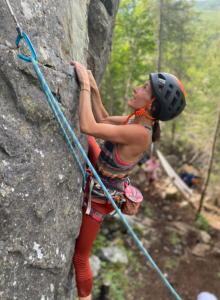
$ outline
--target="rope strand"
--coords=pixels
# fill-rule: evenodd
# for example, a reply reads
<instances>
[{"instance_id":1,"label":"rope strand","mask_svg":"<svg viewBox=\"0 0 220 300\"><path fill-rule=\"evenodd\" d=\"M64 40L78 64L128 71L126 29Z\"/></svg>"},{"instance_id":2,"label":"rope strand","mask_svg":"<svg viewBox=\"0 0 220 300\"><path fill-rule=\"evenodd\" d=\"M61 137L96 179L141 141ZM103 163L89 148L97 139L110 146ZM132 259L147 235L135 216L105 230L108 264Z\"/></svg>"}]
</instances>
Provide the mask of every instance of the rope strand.
<instances>
[{"instance_id":1,"label":"rope strand","mask_svg":"<svg viewBox=\"0 0 220 300\"><path fill-rule=\"evenodd\" d=\"M5 2L9 10L11 16L16 26L16 29L20 38L24 37L22 35L22 31L17 19L13 11L9 1L7 0L5 0Z\"/></svg>"}]
</instances>

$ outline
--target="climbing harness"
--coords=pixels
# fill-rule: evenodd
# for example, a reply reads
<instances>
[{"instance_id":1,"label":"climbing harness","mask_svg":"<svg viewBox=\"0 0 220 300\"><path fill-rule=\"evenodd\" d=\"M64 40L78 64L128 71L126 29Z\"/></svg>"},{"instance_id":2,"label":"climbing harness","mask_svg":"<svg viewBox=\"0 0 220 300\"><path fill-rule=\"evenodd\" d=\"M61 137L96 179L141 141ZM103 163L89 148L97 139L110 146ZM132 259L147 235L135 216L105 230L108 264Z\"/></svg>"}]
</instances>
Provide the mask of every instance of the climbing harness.
<instances>
[{"instance_id":1,"label":"climbing harness","mask_svg":"<svg viewBox=\"0 0 220 300\"><path fill-rule=\"evenodd\" d=\"M142 250L152 266L153 267L172 294L177 300L181 300L181 299L166 279L160 270L154 262L151 257L141 243L136 235L130 227L126 220L124 218L121 212L118 208L116 204L111 197L107 189L100 179L94 168L76 137L70 126L64 116L62 112L52 94L43 76L40 71L36 62L37 56L35 51L28 37L19 30L18 37L16 41L18 47L21 39L20 33L24 37L33 55L28 58L20 54L19 57L23 60L27 62L32 62L34 68L43 90L46 96L46 98L53 112L58 123L77 162L83 175L84 185L85 186L86 181L85 173L75 152L71 143L63 126L61 122L62 121L69 133L85 160L87 164L91 170L98 183L102 188L106 196L110 201L114 208L117 212L121 218L130 233L140 249ZM10 11L10 12L14 19L16 24L16 29L20 28L9 3L8 0L5 0ZM103 216L98 216L101 218Z\"/></svg>"},{"instance_id":2,"label":"climbing harness","mask_svg":"<svg viewBox=\"0 0 220 300\"><path fill-rule=\"evenodd\" d=\"M106 194L99 183L96 178L93 177L92 172L90 169L86 169L89 173L87 178L87 182L86 187L84 193L84 202L85 200L87 204L86 207L86 214L90 214L92 208L91 207L91 203L93 202L101 204L111 203ZM125 191L124 189L117 188L108 184L101 182L103 183L114 202L118 204L118 208L121 209L122 205L126 202ZM114 215L115 213L111 214Z\"/></svg>"}]
</instances>

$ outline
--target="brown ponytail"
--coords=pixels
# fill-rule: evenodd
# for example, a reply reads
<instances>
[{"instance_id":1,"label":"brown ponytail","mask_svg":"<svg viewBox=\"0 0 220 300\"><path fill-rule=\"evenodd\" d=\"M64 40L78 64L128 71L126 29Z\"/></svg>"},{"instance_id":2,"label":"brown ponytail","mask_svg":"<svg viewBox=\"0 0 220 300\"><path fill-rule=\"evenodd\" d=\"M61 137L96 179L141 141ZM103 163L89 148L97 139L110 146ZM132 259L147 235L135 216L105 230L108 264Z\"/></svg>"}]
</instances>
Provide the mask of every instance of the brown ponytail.
<instances>
[{"instance_id":1,"label":"brown ponytail","mask_svg":"<svg viewBox=\"0 0 220 300\"><path fill-rule=\"evenodd\" d=\"M159 120L155 120L157 121L154 121L153 128L152 138L152 142L160 141L160 136L161 132L160 127Z\"/></svg>"},{"instance_id":2,"label":"brown ponytail","mask_svg":"<svg viewBox=\"0 0 220 300\"><path fill-rule=\"evenodd\" d=\"M161 132L160 128L159 119L157 119L160 113L161 108L160 104L157 100L156 98L155 102L154 100L151 107L151 111L152 117L156 119L157 120L154 120L153 126L152 141L155 142L160 140L160 136Z\"/></svg>"}]
</instances>

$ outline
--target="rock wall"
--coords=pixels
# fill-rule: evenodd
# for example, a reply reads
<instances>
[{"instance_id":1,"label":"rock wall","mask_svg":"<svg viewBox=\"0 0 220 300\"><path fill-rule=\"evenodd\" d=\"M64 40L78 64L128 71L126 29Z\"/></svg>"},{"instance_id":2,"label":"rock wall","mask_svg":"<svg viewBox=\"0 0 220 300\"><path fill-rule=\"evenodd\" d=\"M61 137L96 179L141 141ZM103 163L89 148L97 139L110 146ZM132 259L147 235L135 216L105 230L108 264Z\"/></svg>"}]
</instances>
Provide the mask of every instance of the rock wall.
<instances>
[{"instance_id":1,"label":"rock wall","mask_svg":"<svg viewBox=\"0 0 220 300\"><path fill-rule=\"evenodd\" d=\"M82 185L82 176L77 164L58 126L42 91L31 63L24 62L17 57L18 52L15 46L16 30L4 0L0 0L0 155L0 299L35 300L74 300L74 280L72 264L72 258L74 251L75 241L79 233L81 223ZM62 0L9 0L23 30L30 38L38 55L38 64L52 92L85 151L87 151L87 136L81 134L79 130L78 109L79 88L76 81L74 69L67 64L70 60L75 59L85 64L88 58L90 68L95 71L98 84L103 75L109 55L113 29L113 22L118 6L118 1L97 1L78 0L74 1ZM21 53L27 56L30 54L25 42L21 41ZM102 15L91 15L91 9L101 9ZM95 34L98 39L94 47L89 41ZM84 168L85 163L77 148L76 151ZM92 62L92 52L96 55ZM102 27L96 26L98 20Z\"/></svg>"},{"instance_id":2,"label":"rock wall","mask_svg":"<svg viewBox=\"0 0 220 300\"><path fill-rule=\"evenodd\" d=\"M103 76L110 57L114 27L114 22L118 9L120 0L91 0L90 2L88 20L89 47L88 48L88 56L87 63L88 61L88 66L92 71L96 79L98 85L100 86L101 80Z\"/></svg>"}]
</instances>

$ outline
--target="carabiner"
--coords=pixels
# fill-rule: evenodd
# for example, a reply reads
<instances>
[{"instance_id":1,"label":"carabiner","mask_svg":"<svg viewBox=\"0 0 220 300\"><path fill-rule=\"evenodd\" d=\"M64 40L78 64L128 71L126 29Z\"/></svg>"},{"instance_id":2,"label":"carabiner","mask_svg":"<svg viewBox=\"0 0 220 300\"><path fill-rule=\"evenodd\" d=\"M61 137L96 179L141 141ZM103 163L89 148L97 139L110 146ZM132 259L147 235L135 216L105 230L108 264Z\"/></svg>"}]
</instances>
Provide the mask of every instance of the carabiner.
<instances>
[{"instance_id":1,"label":"carabiner","mask_svg":"<svg viewBox=\"0 0 220 300\"><path fill-rule=\"evenodd\" d=\"M28 36L24 33L22 33L22 35L26 41L28 45L35 60L36 62L37 58L37 55L33 46L31 43L31 42ZM31 62L30 58L28 58L19 53L18 56L23 60L27 62ZM19 43L21 39L22 38L18 35L16 40L16 44L19 49Z\"/></svg>"}]
</instances>

